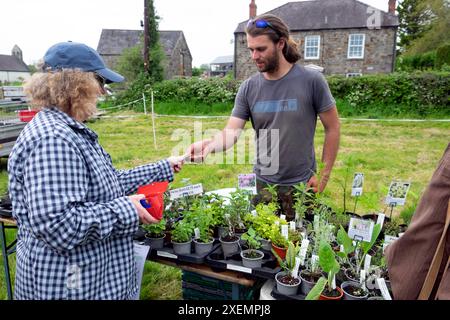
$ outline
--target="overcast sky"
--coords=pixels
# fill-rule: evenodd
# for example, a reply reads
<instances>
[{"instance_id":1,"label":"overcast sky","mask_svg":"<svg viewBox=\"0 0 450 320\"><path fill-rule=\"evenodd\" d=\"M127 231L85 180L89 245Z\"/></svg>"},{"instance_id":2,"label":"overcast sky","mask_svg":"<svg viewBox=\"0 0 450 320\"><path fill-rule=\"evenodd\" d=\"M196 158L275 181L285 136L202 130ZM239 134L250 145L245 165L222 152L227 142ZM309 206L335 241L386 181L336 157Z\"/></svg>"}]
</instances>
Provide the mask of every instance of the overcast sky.
<instances>
[{"instance_id":1,"label":"overcast sky","mask_svg":"<svg viewBox=\"0 0 450 320\"><path fill-rule=\"evenodd\" d=\"M70 40L77 42L82 42L96 49L98 44L102 28L117 29L140 29L140 22L143 16L144 0L1 0L0 11L0 54L11 54L12 47L16 44L22 49L25 63L31 64L40 59L48 48L55 43ZM218 56L233 55L233 33L239 23L248 19L250 0L154 0L155 9L160 17L160 30L179 30L183 31L193 58L193 66L209 63ZM289 0L256 0L258 14L264 13L289 2ZM388 0L360 0L360 1L387 12Z\"/></svg>"}]
</instances>

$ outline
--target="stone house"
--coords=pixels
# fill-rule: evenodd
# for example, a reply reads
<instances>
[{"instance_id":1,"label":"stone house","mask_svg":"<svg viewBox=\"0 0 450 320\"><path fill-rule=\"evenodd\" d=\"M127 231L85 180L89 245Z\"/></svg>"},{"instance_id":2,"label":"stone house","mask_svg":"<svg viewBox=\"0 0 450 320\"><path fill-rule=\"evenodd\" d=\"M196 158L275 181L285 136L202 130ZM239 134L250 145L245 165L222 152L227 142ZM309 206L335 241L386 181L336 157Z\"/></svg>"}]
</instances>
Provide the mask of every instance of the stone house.
<instances>
[{"instance_id":1,"label":"stone house","mask_svg":"<svg viewBox=\"0 0 450 320\"><path fill-rule=\"evenodd\" d=\"M234 58L231 54L227 56L220 56L215 58L210 64L210 68L209 75L212 76L225 76L227 73L232 72L233 68Z\"/></svg>"},{"instance_id":2,"label":"stone house","mask_svg":"<svg viewBox=\"0 0 450 320\"><path fill-rule=\"evenodd\" d=\"M192 57L184 35L182 31L159 31L160 42L165 53L164 78L169 79L176 77L192 76ZM97 50L104 60L108 67L113 69L124 49L133 47L139 44L142 40L142 30L103 29L100 38L98 45Z\"/></svg>"},{"instance_id":3,"label":"stone house","mask_svg":"<svg viewBox=\"0 0 450 320\"><path fill-rule=\"evenodd\" d=\"M23 56L22 51L16 44L12 50L12 55L0 55L0 82L3 83L13 82L26 80L31 77L30 71L28 67L23 60Z\"/></svg>"},{"instance_id":4,"label":"stone house","mask_svg":"<svg viewBox=\"0 0 450 320\"><path fill-rule=\"evenodd\" d=\"M316 0L314 1L291 2L267 12L278 16L289 26L292 39L298 43L301 57L298 63L302 65L311 65L319 69L323 68L323 73L327 75L335 74L349 76L357 76L365 74L384 73L394 72L398 18L395 14L396 0L386 0L388 12L381 11L356 0ZM240 23L235 31L235 78L243 80L258 71L248 51L245 30L248 20ZM250 4L250 18L256 17L256 5L254 0Z\"/></svg>"}]
</instances>

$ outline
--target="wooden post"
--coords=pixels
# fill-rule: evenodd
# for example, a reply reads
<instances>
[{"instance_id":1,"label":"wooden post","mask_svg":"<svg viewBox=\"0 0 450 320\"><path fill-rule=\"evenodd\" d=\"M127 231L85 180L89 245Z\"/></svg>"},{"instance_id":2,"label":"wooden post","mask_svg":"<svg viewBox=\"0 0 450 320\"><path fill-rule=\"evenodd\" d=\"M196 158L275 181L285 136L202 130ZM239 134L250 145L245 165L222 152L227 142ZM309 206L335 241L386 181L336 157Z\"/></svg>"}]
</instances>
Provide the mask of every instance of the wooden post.
<instances>
[{"instance_id":1,"label":"wooden post","mask_svg":"<svg viewBox=\"0 0 450 320\"><path fill-rule=\"evenodd\" d=\"M148 0L144 0L144 68L147 74L148 72L149 74L149 46L150 42L149 35L149 24L148 7L149 5Z\"/></svg>"}]
</instances>

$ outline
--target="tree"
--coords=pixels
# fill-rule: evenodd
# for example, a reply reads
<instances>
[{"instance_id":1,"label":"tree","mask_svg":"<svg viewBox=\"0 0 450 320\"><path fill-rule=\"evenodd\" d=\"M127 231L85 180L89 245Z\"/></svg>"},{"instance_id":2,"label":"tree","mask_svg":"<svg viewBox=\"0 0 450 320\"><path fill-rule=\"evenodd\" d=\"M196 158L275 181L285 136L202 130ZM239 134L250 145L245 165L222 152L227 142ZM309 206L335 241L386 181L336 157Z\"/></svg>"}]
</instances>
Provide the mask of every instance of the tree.
<instances>
[{"instance_id":1,"label":"tree","mask_svg":"<svg viewBox=\"0 0 450 320\"><path fill-rule=\"evenodd\" d=\"M146 0L145 3L147 11L148 17L148 26L147 31L149 51L149 58L148 75L152 80L157 82L163 80L164 76L164 70L162 65L164 57L164 53L159 41L159 34L158 30L159 22L160 17L156 15L154 7L153 0ZM146 36L144 33L144 37Z\"/></svg>"},{"instance_id":2,"label":"tree","mask_svg":"<svg viewBox=\"0 0 450 320\"><path fill-rule=\"evenodd\" d=\"M419 5L421 0L404 0L399 3L397 9L399 20L399 35L400 39L399 44L401 52L405 51L412 41L416 39L421 37L425 30L424 20L425 18L422 13L419 9Z\"/></svg>"},{"instance_id":3,"label":"tree","mask_svg":"<svg viewBox=\"0 0 450 320\"><path fill-rule=\"evenodd\" d=\"M399 10L400 26L400 35L402 31L402 19L404 19L404 26L408 25L409 35L411 35L409 41L407 40L404 48L405 54L409 55L425 53L437 49L441 44L450 40L450 2L447 0L404 0L399 6L403 7ZM401 18L400 16L402 9L408 2L414 2L413 18L405 18L407 15L403 12ZM415 25L417 22L417 28Z\"/></svg>"},{"instance_id":4,"label":"tree","mask_svg":"<svg viewBox=\"0 0 450 320\"><path fill-rule=\"evenodd\" d=\"M130 48L125 49L122 54L117 61L116 67L115 67L117 71L125 77L127 82L133 82L138 78L139 74L143 72L144 68L144 61L142 51L143 53L143 44L139 43L137 46Z\"/></svg>"}]
</instances>

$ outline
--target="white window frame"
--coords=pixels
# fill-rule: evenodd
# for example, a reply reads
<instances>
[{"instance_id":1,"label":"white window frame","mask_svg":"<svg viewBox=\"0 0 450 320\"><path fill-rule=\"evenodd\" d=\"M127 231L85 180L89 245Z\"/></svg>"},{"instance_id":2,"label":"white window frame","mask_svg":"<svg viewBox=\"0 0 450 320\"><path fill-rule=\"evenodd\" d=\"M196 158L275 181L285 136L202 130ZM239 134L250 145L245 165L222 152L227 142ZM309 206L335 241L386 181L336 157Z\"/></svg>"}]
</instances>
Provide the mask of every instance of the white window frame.
<instances>
[{"instance_id":1,"label":"white window frame","mask_svg":"<svg viewBox=\"0 0 450 320\"><path fill-rule=\"evenodd\" d=\"M347 58L350 59L362 59L364 58L365 44L365 34L350 34L348 40L348 51ZM360 45L351 45L351 41L353 36L362 36L362 44ZM350 56L351 48L353 47L361 47L361 55L359 56Z\"/></svg>"},{"instance_id":2,"label":"white window frame","mask_svg":"<svg viewBox=\"0 0 450 320\"><path fill-rule=\"evenodd\" d=\"M304 49L305 55L305 60L318 60L320 57L320 45L321 39L320 35L311 35L309 36L305 36L305 45ZM317 55L315 56L307 56L307 48L314 48L317 46L308 46L308 38L316 38L318 39L317 48Z\"/></svg>"}]
</instances>

